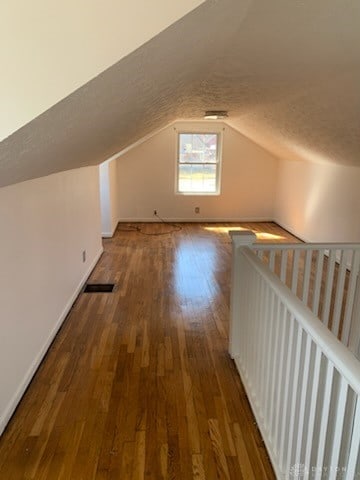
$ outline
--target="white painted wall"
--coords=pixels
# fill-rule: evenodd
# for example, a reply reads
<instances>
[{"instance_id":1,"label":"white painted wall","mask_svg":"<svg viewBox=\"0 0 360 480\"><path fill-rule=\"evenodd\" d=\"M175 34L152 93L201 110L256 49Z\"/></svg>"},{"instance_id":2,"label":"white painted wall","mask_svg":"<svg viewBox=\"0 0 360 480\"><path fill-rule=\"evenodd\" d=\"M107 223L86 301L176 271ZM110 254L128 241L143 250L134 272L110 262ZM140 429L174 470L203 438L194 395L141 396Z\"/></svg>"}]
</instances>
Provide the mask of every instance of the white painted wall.
<instances>
[{"instance_id":1,"label":"white painted wall","mask_svg":"<svg viewBox=\"0 0 360 480\"><path fill-rule=\"evenodd\" d=\"M230 127L221 123L197 122L178 123L168 127L141 144L129 151L118 159L118 171L119 215L120 221L133 220L150 221L154 219L152 210L157 209L159 215L164 219L201 221L206 220L212 221L223 220L256 219L260 220L272 219L278 162L274 157ZM223 129L223 154L221 184L221 195L215 196L181 195L175 194L176 140L177 131L182 130L214 131L216 125ZM195 214L194 210L196 206L200 206L200 214Z\"/></svg>"},{"instance_id":2,"label":"white painted wall","mask_svg":"<svg viewBox=\"0 0 360 480\"><path fill-rule=\"evenodd\" d=\"M150 2L145 0L63 0L59 3L52 0L13 0L1 3L0 32L1 81L0 86L0 141L134 50L203 2L203 0L183 0L179 2L164 0L154 0Z\"/></svg>"},{"instance_id":3,"label":"white painted wall","mask_svg":"<svg viewBox=\"0 0 360 480\"><path fill-rule=\"evenodd\" d=\"M360 222L359 218L360 204L360 167L349 167L328 163L319 163L303 161L281 161L279 165L279 171L278 190L275 209L275 218L278 223L304 240L312 242L360 242Z\"/></svg>"},{"instance_id":4,"label":"white painted wall","mask_svg":"<svg viewBox=\"0 0 360 480\"><path fill-rule=\"evenodd\" d=\"M57 330L61 324L81 287L102 251L100 233L99 180L97 167L87 167L40 178L0 189L0 267L0 434L5 426ZM87 252L86 263L82 261L82 250Z\"/></svg>"},{"instance_id":5,"label":"white painted wall","mask_svg":"<svg viewBox=\"0 0 360 480\"><path fill-rule=\"evenodd\" d=\"M110 196L109 173L109 162L105 162L99 165L99 176L100 198L101 226L102 237L110 235L111 229L111 221L110 214L111 210L110 201Z\"/></svg>"},{"instance_id":6,"label":"white painted wall","mask_svg":"<svg viewBox=\"0 0 360 480\"><path fill-rule=\"evenodd\" d=\"M99 165L100 183L100 198L101 216L102 236L106 238L108 237L112 237L118 223L118 193L117 170L117 164L116 160L110 160Z\"/></svg>"}]
</instances>

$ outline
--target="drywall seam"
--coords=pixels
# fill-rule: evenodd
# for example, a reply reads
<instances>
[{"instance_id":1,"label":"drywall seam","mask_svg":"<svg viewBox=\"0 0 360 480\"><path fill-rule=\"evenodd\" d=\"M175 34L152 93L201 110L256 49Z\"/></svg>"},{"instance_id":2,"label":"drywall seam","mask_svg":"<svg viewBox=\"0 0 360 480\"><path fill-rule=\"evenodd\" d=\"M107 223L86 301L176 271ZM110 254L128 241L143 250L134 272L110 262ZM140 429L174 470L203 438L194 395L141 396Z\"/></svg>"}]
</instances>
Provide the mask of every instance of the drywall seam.
<instances>
[{"instance_id":1,"label":"drywall seam","mask_svg":"<svg viewBox=\"0 0 360 480\"><path fill-rule=\"evenodd\" d=\"M23 380L17 390L15 394L0 418L0 436L1 436L25 392L33 377L40 365L50 346L68 314L74 302L81 291L87 279L99 260L103 252L103 248L101 248L97 254L72 295L68 301L63 311L42 348L26 373Z\"/></svg>"}]
</instances>

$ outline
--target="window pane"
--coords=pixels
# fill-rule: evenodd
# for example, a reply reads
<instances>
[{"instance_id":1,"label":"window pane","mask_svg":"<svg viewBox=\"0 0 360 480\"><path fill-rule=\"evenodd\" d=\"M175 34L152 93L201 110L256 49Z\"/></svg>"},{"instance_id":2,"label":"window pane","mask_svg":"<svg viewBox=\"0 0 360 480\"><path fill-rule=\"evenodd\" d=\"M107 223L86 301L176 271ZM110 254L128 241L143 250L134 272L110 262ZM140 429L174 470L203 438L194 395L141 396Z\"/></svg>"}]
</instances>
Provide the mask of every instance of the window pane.
<instances>
[{"instance_id":1,"label":"window pane","mask_svg":"<svg viewBox=\"0 0 360 480\"><path fill-rule=\"evenodd\" d=\"M183 165L179 164L179 169L178 186L179 192L214 193L216 192L216 165L187 164Z\"/></svg>"},{"instance_id":2,"label":"window pane","mask_svg":"<svg viewBox=\"0 0 360 480\"><path fill-rule=\"evenodd\" d=\"M192 134L179 134L179 162L181 163L185 162L190 163L216 163L217 159L217 134L200 134L196 133Z\"/></svg>"}]
</instances>

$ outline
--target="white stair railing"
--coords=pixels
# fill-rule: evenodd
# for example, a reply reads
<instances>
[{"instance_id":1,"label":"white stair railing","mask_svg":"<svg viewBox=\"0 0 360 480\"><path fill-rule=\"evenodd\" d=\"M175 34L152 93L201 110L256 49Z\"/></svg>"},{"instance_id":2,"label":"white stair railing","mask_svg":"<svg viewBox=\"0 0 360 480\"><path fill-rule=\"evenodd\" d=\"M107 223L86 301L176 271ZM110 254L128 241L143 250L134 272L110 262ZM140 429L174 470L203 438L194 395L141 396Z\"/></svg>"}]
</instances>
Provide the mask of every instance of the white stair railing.
<instances>
[{"instance_id":1,"label":"white stair railing","mask_svg":"<svg viewBox=\"0 0 360 480\"><path fill-rule=\"evenodd\" d=\"M312 311L341 341L352 350L355 355L359 355L360 337L359 283L360 251L360 244L257 244L252 247L258 256Z\"/></svg>"},{"instance_id":2,"label":"white stair railing","mask_svg":"<svg viewBox=\"0 0 360 480\"><path fill-rule=\"evenodd\" d=\"M314 314L268 267L247 245L251 245L256 238L251 232L231 232L234 256L232 283L229 351L235 362L240 374L259 427L278 478L330 479L334 480L338 478L350 480L360 477L360 363L355 357Z\"/></svg>"}]
</instances>

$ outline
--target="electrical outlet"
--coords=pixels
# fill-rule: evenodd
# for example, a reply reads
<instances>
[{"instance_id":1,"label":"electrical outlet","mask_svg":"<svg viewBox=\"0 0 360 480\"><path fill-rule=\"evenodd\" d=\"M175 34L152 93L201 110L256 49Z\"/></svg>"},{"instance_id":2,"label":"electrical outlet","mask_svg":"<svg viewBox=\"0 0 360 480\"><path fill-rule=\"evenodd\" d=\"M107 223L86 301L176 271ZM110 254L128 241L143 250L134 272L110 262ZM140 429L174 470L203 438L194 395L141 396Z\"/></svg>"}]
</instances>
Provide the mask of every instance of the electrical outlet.
<instances>
[{"instance_id":1,"label":"electrical outlet","mask_svg":"<svg viewBox=\"0 0 360 480\"><path fill-rule=\"evenodd\" d=\"M85 249L82 253L82 260L84 264L86 260L86 251Z\"/></svg>"},{"instance_id":2,"label":"electrical outlet","mask_svg":"<svg viewBox=\"0 0 360 480\"><path fill-rule=\"evenodd\" d=\"M195 207L195 213L198 214L200 213L200 207Z\"/></svg>"},{"instance_id":3,"label":"electrical outlet","mask_svg":"<svg viewBox=\"0 0 360 480\"><path fill-rule=\"evenodd\" d=\"M155 210L157 209L153 210L153 215L156 216L157 214L157 210Z\"/></svg>"}]
</instances>

